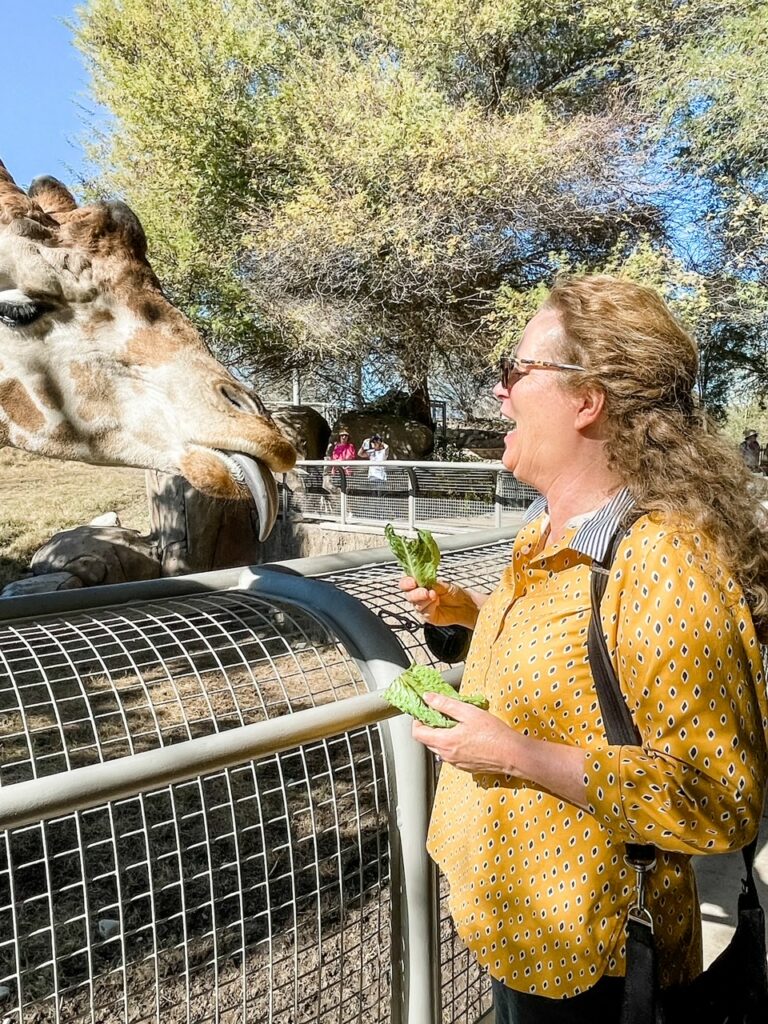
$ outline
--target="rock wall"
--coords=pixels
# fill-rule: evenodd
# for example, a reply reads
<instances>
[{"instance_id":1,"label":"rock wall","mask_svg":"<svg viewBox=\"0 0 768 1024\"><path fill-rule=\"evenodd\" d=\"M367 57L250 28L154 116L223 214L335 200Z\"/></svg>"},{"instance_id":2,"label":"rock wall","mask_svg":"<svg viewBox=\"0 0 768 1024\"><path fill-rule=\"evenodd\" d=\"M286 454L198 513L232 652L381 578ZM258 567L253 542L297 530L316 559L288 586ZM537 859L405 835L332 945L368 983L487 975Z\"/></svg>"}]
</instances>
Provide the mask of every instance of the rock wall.
<instances>
[{"instance_id":1,"label":"rock wall","mask_svg":"<svg viewBox=\"0 0 768 1024\"><path fill-rule=\"evenodd\" d=\"M382 547L386 544L382 531L372 533L329 529L328 524L320 523L284 522L280 521L276 525L271 535L262 546L262 561L282 561L288 559Z\"/></svg>"}]
</instances>

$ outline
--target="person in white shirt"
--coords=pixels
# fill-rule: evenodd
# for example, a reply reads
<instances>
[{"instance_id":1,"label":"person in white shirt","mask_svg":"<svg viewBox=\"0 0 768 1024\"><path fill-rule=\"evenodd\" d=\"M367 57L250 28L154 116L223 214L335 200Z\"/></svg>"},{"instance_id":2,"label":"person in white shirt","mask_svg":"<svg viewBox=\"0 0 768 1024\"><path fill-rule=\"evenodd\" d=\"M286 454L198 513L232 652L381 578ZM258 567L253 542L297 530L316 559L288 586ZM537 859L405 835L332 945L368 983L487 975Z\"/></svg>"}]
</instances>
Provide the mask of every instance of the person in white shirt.
<instances>
[{"instance_id":1,"label":"person in white shirt","mask_svg":"<svg viewBox=\"0 0 768 1024\"><path fill-rule=\"evenodd\" d=\"M389 447L377 433L370 437L371 446L368 453L368 458L371 464L368 473L368 477L372 484L378 494L382 494L387 478L387 471L381 463L387 460L389 453Z\"/></svg>"}]
</instances>

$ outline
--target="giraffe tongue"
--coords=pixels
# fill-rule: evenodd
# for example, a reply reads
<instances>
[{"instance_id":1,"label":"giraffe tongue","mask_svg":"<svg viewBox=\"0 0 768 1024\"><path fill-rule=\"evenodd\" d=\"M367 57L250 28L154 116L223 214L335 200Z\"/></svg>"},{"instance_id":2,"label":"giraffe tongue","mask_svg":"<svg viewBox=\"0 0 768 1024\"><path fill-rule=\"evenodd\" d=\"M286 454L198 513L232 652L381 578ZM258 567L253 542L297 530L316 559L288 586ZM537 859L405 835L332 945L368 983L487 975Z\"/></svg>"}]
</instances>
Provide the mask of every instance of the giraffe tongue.
<instances>
[{"instance_id":1,"label":"giraffe tongue","mask_svg":"<svg viewBox=\"0 0 768 1024\"><path fill-rule=\"evenodd\" d=\"M259 524L259 540L263 541L269 536L277 517L278 498L277 485L272 472L262 463L245 454L229 452L228 456L237 464L244 476L244 482L251 494L257 509Z\"/></svg>"}]
</instances>

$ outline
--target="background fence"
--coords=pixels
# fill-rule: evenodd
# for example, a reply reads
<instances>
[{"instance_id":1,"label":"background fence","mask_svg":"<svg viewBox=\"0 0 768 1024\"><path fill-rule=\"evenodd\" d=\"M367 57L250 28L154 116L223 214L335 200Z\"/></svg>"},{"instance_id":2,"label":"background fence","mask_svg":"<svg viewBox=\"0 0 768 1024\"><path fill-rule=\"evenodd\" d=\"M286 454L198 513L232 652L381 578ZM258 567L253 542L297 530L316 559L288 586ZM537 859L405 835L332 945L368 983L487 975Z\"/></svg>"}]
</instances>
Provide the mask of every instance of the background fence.
<instances>
[{"instance_id":1,"label":"background fence","mask_svg":"<svg viewBox=\"0 0 768 1024\"><path fill-rule=\"evenodd\" d=\"M300 517L334 521L344 524L381 524L387 522L434 529L444 534L472 529L483 529L518 525L523 511L538 494L533 488L520 482L499 463L448 463L393 461L372 466L368 462L352 461L335 462L301 461L292 473L283 475L281 515L288 519ZM369 476L371 472L384 472L384 478Z\"/></svg>"},{"instance_id":2,"label":"background fence","mask_svg":"<svg viewBox=\"0 0 768 1024\"><path fill-rule=\"evenodd\" d=\"M221 573L6 601L0 610L0 720L3 748L0 783L0 1019L11 1024L135 1024L140 1021L233 1024L346 1021L477 1024L489 1006L487 984L456 941L446 908L439 911L435 875L423 851L432 764L400 716L378 726L392 711L367 689L386 684L409 659L430 661L417 624L403 607L394 584L399 571L384 552L353 555L302 561L295 567L333 580L337 587L267 571ZM445 573L493 582L508 557L509 543L493 535L486 556L459 550L446 555Z\"/></svg>"}]
</instances>

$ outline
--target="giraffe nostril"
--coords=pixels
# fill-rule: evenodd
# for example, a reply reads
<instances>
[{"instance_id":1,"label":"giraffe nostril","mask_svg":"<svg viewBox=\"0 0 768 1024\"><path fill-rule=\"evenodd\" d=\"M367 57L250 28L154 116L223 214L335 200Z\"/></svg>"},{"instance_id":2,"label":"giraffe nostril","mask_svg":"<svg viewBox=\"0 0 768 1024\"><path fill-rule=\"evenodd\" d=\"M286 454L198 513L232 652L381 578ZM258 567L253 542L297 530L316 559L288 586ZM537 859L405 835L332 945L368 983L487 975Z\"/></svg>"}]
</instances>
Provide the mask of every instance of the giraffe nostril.
<instances>
[{"instance_id":1,"label":"giraffe nostril","mask_svg":"<svg viewBox=\"0 0 768 1024\"><path fill-rule=\"evenodd\" d=\"M269 415L257 396L236 385L227 384L218 385L218 392L225 400L229 404L242 413L257 415L263 418L270 419Z\"/></svg>"}]
</instances>

